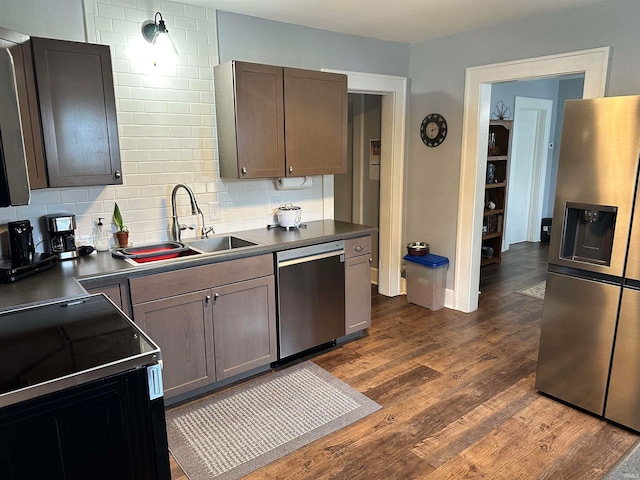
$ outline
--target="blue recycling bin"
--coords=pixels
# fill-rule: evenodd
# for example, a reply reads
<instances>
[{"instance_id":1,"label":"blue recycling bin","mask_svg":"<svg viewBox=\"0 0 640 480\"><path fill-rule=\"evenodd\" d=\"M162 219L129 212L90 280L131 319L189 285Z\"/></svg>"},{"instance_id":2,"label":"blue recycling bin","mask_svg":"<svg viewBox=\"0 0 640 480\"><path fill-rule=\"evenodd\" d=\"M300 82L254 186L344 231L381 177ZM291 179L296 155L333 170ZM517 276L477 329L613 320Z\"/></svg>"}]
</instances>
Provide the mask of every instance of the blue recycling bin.
<instances>
[{"instance_id":1,"label":"blue recycling bin","mask_svg":"<svg viewBox=\"0 0 640 480\"><path fill-rule=\"evenodd\" d=\"M447 257L432 254L428 254L423 256L413 256L408 254L403 257L406 262L407 301L435 311L444 307L446 280L449 265L449 261Z\"/></svg>"}]
</instances>

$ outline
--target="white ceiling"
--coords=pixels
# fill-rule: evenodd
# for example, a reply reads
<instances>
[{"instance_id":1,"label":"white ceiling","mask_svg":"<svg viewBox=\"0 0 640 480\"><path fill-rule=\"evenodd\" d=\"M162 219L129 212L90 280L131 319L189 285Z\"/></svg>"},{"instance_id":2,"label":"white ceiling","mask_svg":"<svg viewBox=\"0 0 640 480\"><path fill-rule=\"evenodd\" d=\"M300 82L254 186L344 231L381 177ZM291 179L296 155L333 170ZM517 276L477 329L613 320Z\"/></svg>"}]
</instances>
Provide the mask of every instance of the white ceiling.
<instances>
[{"instance_id":1,"label":"white ceiling","mask_svg":"<svg viewBox=\"0 0 640 480\"><path fill-rule=\"evenodd\" d=\"M191 4L288 23L385 40L412 43L523 18L530 15L559 10L578 5L597 3L604 0L187 0Z\"/></svg>"}]
</instances>

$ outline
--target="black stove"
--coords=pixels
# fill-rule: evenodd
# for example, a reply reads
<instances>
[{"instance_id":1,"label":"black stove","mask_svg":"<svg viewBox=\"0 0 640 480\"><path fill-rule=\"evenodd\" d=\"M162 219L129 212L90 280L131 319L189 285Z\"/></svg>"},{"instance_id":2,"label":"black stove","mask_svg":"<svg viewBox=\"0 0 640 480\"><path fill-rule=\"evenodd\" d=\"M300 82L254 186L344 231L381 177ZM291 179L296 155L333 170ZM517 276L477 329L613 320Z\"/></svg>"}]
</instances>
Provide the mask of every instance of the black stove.
<instances>
[{"instance_id":1,"label":"black stove","mask_svg":"<svg viewBox=\"0 0 640 480\"><path fill-rule=\"evenodd\" d=\"M35 253L27 258L19 259L0 259L0 282L5 283L10 283L39 272L53 267L58 259L57 255L49 253Z\"/></svg>"},{"instance_id":2,"label":"black stove","mask_svg":"<svg viewBox=\"0 0 640 480\"><path fill-rule=\"evenodd\" d=\"M70 385L76 385L135 366L156 363L159 358L159 349L120 311L102 295L93 295L75 300L52 303L0 314L0 407L41 394L59 390Z\"/></svg>"}]
</instances>

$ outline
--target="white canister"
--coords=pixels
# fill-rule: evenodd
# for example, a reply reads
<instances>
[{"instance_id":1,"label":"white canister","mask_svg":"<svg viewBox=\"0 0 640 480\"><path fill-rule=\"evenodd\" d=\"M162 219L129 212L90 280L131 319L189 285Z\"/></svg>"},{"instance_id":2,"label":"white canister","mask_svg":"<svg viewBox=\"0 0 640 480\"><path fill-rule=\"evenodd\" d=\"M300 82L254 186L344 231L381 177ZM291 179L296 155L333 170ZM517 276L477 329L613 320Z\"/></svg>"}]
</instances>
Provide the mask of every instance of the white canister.
<instances>
[{"instance_id":1,"label":"white canister","mask_svg":"<svg viewBox=\"0 0 640 480\"><path fill-rule=\"evenodd\" d=\"M301 221L301 207L292 205L291 203L288 203L280 207L279 207L277 212L278 224L282 227L289 228L293 227L295 228L299 226Z\"/></svg>"}]
</instances>

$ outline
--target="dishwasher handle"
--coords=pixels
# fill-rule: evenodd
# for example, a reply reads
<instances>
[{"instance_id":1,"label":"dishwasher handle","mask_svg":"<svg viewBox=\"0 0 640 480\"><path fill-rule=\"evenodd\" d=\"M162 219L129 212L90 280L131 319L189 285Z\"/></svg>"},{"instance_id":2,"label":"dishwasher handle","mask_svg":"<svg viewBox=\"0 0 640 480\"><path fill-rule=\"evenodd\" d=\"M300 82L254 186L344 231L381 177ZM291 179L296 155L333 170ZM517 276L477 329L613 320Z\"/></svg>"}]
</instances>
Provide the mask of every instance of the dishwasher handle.
<instances>
[{"instance_id":1,"label":"dishwasher handle","mask_svg":"<svg viewBox=\"0 0 640 480\"><path fill-rule=\"evenodd\" d=\"M278 261L277 266L279 268L304 263L310 262L327 258L338 256L340 256L340 262L344 264L344 249L317 254L305 256L293 259L287 260Z\"/></svg>"}]
</instances>

